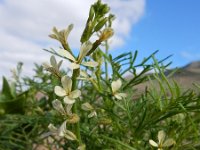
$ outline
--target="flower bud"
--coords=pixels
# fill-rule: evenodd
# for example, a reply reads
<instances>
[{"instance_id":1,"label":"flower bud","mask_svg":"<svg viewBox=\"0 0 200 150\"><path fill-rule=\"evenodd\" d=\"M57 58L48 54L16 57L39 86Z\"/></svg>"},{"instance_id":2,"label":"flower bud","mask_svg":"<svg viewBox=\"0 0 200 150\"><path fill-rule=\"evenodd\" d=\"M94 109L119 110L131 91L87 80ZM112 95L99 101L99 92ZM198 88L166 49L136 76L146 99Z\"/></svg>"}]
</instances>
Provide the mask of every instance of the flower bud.
<instances>
[{"instance_id":1,"label":"flower bud","mask_svg":"<svg viewBox=\"0 0 200 150\"><path fill-rule=\"evenodd\" d=\"M89 16L89 20L93 20L95 12L94 9L93 4L90 9Z\"/></svg>"},{"instance_id":2,"label":"flower bud","mask_svg":"<svg viewBox=\"0 0 200 150\"><path fill-rule=\"evenodd\" d=\"M83 144L81 145L76 149L79 150L86 150L86 146L87 145Z\"/></svg>"},{"instance_id":3,"label":"flower bud","mask_svg":"<svg viewBox=\"0 0 200 150\"><path fill-rule=\"evenodd\" d=\"M112 120L107 118L103 118L99 120L99 124L107 125L112 123Z\"/></svg>"},{"instance_id":4,"label":"flower bud","mask_svg":"<svg viewBox=\"0 0 200 150\"><path fill-rule=\"evenodd\" d=\"M104 29L101 35L100 36L99 40L102 42L103 41L107 40L111 37L113 36L114 32L112 28L108 27L109 28Z\"/></svg>"},{"instance_id":5,"label":"flower bud","mask_svg":"<svg viewBox=\"0 0 200 150\"><path fill-rule=\"evenodd\" d=\"M95 31L97 32L98 31L104 26L108 19L108 17L103 18L95 27L94 30Z\"/></svg>"},{"instance_id":6,"label":"flower bud","mask_svg":"<svg viewBox=\"0 0 200 150\"><path fill-rule=\"evenodd\" d=\"M79 122L80 118L77 114L72 114L68 120L66 121L71 124L75 124L75 123Z\"/></svg>"},{"instance_id":7,"label":"flower bud","mask_svg":"<svg viewBox=\"0 0 200 150\"><path fill-rule=\"evenodd\" d=\"M94 110L94 108L87 102L83 104L82 103L81 107L83 110L88 111Z\"/></svg>"},{"instance_id":8,"label":"flower bud","mask_svg":"<svg viewBox=\"0 0 200 150\"><path fill-rule=\"evenodd\" d=\"M108 13L110 10L110 6L109 8L107 4L103 4L102 7L101 13L104 14Z\"/></svg>"},{"instance_id":9,"label":"flower bud","mask_svg":"<svg viewBox=\"0 0 200 150\"><path fill-rule=\"evenodd\" d=\"M53 105L54 109L61 113L63 115L67 114L66 113L66 111L65 111L63 106L61 102L62 101L60 101L57 99L52 102L52 107Z\"/></svg>"}]
</instances>

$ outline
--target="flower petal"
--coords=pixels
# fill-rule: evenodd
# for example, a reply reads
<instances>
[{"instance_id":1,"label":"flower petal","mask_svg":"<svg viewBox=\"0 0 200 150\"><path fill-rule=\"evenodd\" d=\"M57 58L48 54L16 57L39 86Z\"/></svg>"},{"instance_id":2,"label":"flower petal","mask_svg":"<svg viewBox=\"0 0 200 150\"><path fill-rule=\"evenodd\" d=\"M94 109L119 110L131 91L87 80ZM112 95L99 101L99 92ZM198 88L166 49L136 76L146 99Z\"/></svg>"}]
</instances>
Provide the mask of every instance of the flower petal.
<instances>
[{"instance_id":1,"label":"flower petal","mask_svg":"<svg viewBox=\"0 0 200 150\"><path fill-rule=\"evenodd\" d=\"M64 121L58 130L58 135L62 137L66 136L65 135L66 129L66 121Z\"/></svg>"},{"instance_id":2,"label":"flower petal","mask_svg":"<svg viewBox=\"0 0 200 150\"><path fill-rule=\"evenodd\" d=\"M67 104L66 109L68 115L72 115L72 111L71 111L73 104Z\"/></svg>"},{"instance_id":3,"label":"flower petal","mask_svg":"<svg viewBox=\"0 0 200 150\"><path fill-rule=\"evenodd\" d=\"M52 124L50 123L48 126L49 130L53 133L57 133L58 129Z\"/></svg>"},{"instance_id":4,"label":"flower petal","mask_svg":"<svg viewBox=\"0 0 200 150\"><path fill-rule=\"evenodd\" d=\"M42 62L42 66L46 69L50 68L51 67L49 63L48 62L44 62L43 64Z\"/></svg>"},{"instance_id":5,"label":"flower petal","mask_svg":"<svg viewBox=\"0 0 200 150\"><path fill-rule=\"evenodd\" d=\"M80 75L86 78L89 78L89 76L86 71L82 70L80 70Z\"/></svg>"},{"instance_id":6,"label":"flower petal","mask_svg":"<svg viewBox=\"0 0 200 150\"><path fill-rule=\"evenodd\" d=\"M122 100L122 99L127 97L127 94L125 93L115 93L114 95L117 99Z\"/></svg>"},{"instance_id":7,"label":"flower petal","mask_svg":"<svg viewBox=\"0 0 200 150\"><path fill-rule=\"evenodd\" d=\"M76 60L72 54L66 50L62 49L58 51L60 52L59 53L60 55L65 57L74 62L76 62Z\"/></svg>"},{"instance_id":8,"label":"flower petal","mask_svg":"<svg viewBox=\"0 0 200 150\"><path fill-rule=\"evenodd\" d=\"M121 80L119 79L117 80L112 82L111 84L112 92L114 93L119 90L122 84Z\"/></svg>"},{"instance_id":9,"label":"flower petal","mask_svg":"<svg viewBox=\"0 0 200 150\"><path fill-rule=\"evenodd\" d=\"M54 39L58 40L57 35L53 34L50 34L49 37Z\"/></svg>"},{"instance_id":10,"label":"flower petal","mask_svg":"<svg viewBox=\"0 0 200 150\"><path fill-rule=\"evenodd\" d=\"M58 31L56 27L53 27L52 32L57 35L58 33Z\"/></svg>"},{"instance_id":11,"label":"flower petal","mask_svg":"<svg viewBox=\"0 0 200 150\"><path fill-rule=\"evenodd\" d=\"M67 94L70 93L72 86L72 81L70 77L68 76L63 76L61 80L62 85L65 90Z\"/></svg>"},{"instance_id":12,"label":"flower petal","mask_svg":"<svg viewBox=\"0 0 200 150\"><path fill-rule=\"evenodd\" d=\"M55 94L58 96L62 97L66 95L66 91L61 87L60 86L56 86L54 89Z\"/></svg>"},{"instance_id":13,"label":"flower petal","mask_svg":"<svg viewBox=\"0 0 200 150\"><path fill-rule=\"evenodd\" d=\"M69 96L72 100L73 99L77 98L81 96L81 91L79 90L75 90L73 91L69 94Z\"/></svg>"},{"instance_id":14,"label":"flower petal","mask_svg":"<svg viewBox=\"0 0 200 150\"><path fill-rule=\"evenodd\" d=\"M171 138L169 139L168 139L163 143L163 147L169 147L175 144L176 142Z\"/></svg>"},{"instance_id":15,"label":"flower petal","mask_svg":"<svg viewBox=\"0 0 200 150\"><path fill-rule=\"evenodd\" d=\"M71 99L67 96L65 96L64 101L65 104L71 104L75 103L75 99Z\"/></svg>"},{"instance_id":16,"label":"flower petal","mask_svg":"<svg viewBox=\"0 0 200 150\"><path fill-rule=\"evenodd\" d=\"M161 142L162 144L165 139L166 134L164 134L166 133L162 130L158 132L158 137L159 145Z\"/></svg>"},{"instance_id":17,"label":"flower petal","mask_svg":"<svg viewBox=\"0 0 200 150\"><path fill-rule=\"evenodd\" d=\"M71 69L74 70L80 68L80 65L76 63L71 63L70 66Z\"/></svg>"},{"instance_id":18,"label":"flower petal","mask_svg":"<svg viewBox=\"0 0 200 150\"><path fill-rule=\"evenodd\" d=\"M68 28L64 30L64 35L66 39L68 38L69 34L73 28L73 24L71 24L67 27Z\"/></svg>"},{"instance_id":19,"label":"flower petal","mask_svg":"<svg viewBox=\"0 0 200 150\"><path fill-rule=\"evenodd\" d=\"M57 69L58 67L57 66L57 62L55 58L56 57L52 55L50 58L50 62L53 67Z\"/></svg>"},{"instance_id":20,"label":"flower petal","mask_svg":"<svg viewBox=\"0 0 200 150\"><path fill-rule=\"evenodd\" d=\"M96 111L92 111L88 116L88 118L93 118L91 117L97 116L97 115Z\"/></svg>"},{"instance_id":21,"label":"flower petal","mask_svg":"<svg viewBox=\"0 0 200 150\"><path fill-rule=\"evenodd\" d=\"M57 99L53 101L52 104L54 108L55 109L63 115L66 114L66 113L62 104L61 101L60 101Z\"/></svg>"},{"instance_id":22,"label":"flower petal","mask_svg":"<svg viewBox=\"0 0 200 150\"><path fill-rule=\"evenodd\" d=\"M77 140L77 139L76 135L72 132L68 130L65 131L65 137L69 140L73 140L71 141L76 140Z\"/></svg>"},{"instance_id":23,"label":"flower petal","mask_svg":"<svg viewBox=\"0 0 200 150\"><path fill-rule=\"evenodd\" d=\"M98 63L94 61L89 61L87 62L82 62L81 64L85 66L92 67L97 67L98 65Z\"/></svg>"},{"instance_id":24,"label":"flower petal","mask_svg":"<svg viewBox=\"0 0 200 150\"><path fill-rule=\"evenodd\" d=\"M158 147L158 145L155 141L151 140L149 140L150 145L152 145L154 147Z\"/></svg>"},{"instance_id":25,"label":"flower petal","mask_svg":"<svg viewBox=\"0 0 200 150\"><path fill-rule=\"evenodd\" d=\"M92 47L92 43L89 41L84 42L81 46L79 55L78 60L80 62L81 62L83 58L87 55L87 53Z\"/></svg>"},{"instance_id":26,"label":"flower petal","mask_svg":"<svg viewBox=\"0 0 200 150\"><path fill-rule=\"evenodd\" d=\"M121 97L126 98L127 96L127 94L125 93L118 93Z\"/></svg>"},{"instance_id":27,"label":"flower petal","mask_svg":"<svg viewBox=\"0 0 200 150\"><path fill-rule=\"evenodd\" d=\"M87 101L85 104L84 102L81 106L82 109L86 111L90 111L94 109L92 106L93 105L90 105Z\"/></svg>"},{"instance_id":28,"label":"flower petal","mask_svg":"<svg viewBox=\"0 0 200 150\"><path fill-rule=\"evenodd\" d=\"M57 65L59 70L60 66L61 67L63 60L59 61L58 65Z\"/></svg>"}]
</instances>

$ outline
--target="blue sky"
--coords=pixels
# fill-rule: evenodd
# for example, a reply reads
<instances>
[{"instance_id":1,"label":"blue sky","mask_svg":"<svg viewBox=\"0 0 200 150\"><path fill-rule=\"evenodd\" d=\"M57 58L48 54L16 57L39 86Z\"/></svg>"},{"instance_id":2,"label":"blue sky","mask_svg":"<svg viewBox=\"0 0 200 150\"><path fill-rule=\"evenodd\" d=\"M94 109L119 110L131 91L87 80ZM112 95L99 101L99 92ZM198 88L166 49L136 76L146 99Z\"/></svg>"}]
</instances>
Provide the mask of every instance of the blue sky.
<instances>
[{"instance_id":1,"label":"blue sky","mask_svg":"<svg viewBox=\"0 0 200 150\"><path fill-rule=\"evenodd\" d=\"M111 11L117 16L113 27L115 30L115 35L112 39L110 53L116 55L122 52L125 52L138 50L139 52L138 62L152 53L157 50L160 50L156 57L160 59L164 58L169 55L174 54L170 59L173 63L171 67L183 66L192 61L200 60L200 10L199 8L200 4L199 0L131 0L102 0L111 6ZM72 23L74 24L74 28L71 33L68 40L72 48L77 50L80 46L79 38L86 21L90 5L96 1L94 0L50 0L16 0L0 0L0 73L0 77L3 75L10 76L10 69L16 67L16 63L20 61L24 62L24 74L29 75L33 74L33 63L36 62L40 64L49 60L50 55L42 50L43 48L58 47L58 43L48 38L49 35L53 26L57 26L59 30L65 28Z\"/></svg>"},{"instance_id":2,"label":"blue sky","mask_svg":"<svg viewBox=\"0 0 200 150\"><path fill-rule=\"evenodd\" d=\"M132 50L138 49L139 53L139 60L155 51L155 50L159 50L159 53L157 54L157 58L160 59L172 54L174 55L168 60L174 61L171 67L181 66L185 65L190 62L200 60L200 10L199 8L200 4L200 0L175 0L171 1L167 0L150 0L146 2L146 6L144 15L138 23L133 26L131 33L131 37L127 41L125 49Z\"/></svg>"}]
</instances>

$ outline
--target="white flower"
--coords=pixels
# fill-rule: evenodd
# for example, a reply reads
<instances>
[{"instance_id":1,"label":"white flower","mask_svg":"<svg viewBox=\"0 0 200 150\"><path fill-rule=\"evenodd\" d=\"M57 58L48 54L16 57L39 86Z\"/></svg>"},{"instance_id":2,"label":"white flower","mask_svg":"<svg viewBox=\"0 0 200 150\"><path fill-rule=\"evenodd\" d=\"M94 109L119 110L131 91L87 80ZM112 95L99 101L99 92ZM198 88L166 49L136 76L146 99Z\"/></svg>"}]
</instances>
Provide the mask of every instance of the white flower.
<instances>
[{"instance_id":1,"label":"white flower","mask_svg":"<svg viewBox=\"0 0 200 150\"><path fill-rule=\"evenodd\" d=\"M50 67L52 67L56 69L56 70L60 70L59 69L62 63L62 59L58 64L55 58L56 57L52 55L50 58L50 64L47 63L43 63L44 68L47 69Z\"/></svg>"},{"instance_id":2,"label":"white flower","mask_svg":"<svg viewBox=\"0 0 200 150\"><path fill-rule=\"evenodd\" d=\"M82 70L80 70L80 76L82 76L77 79L84 80L93 80L93 76L92 78L86 71Z\"/></svg>"},{"instance_id":3,"label":"white flower","mask_svg":"<svg viewBox=\"0 0 200 150\"><path fill-rule=\"evenodd\" d=\"M81 108L86 111L90 111L90 114L88 114L88 118L93 118L91 117L97 116L97 114L95 110L92 105L91 105L87 102L83 104L82 103Z\"/></svg>"},{"instance_id":4,"label":"white flower","mask_svg":"<svg viewBox=\"0 0 200 150\"><path fill-rule=\"evenodd\" d=\"M86 71L82 70L80 70L80 76L82 76L77 79L86 80L90 80L91 78L87 73Z\"/></svg>"},{"instance_id":5,"label":"white flower","mask_svg":"<svg viewBox=\"0 0 200 150\"><path fill-rule=\"evenodd\" d=\"M53 34L51 34L48 36L59 41L63 43L66 42L69 35L69 34L73 28L73 24L70 24L66 29L58 31L56 27L53 27L52 32L53 30Z\"/></svg>"},{"instance_id":6,"label":"white flower","mask_svg":"<svg viewBox=\"0 0 200 150\"><path fill-rule=\"evenodd\" d=\"M52 134L57 135L61 137L66 137L68 139L74 141L72 140L77 140L76 135L72 132L66 129L66 125L67 121L64 121L60 127L58 128L56 128L53 124L49 124L49 126L48 127Z\"/></svg>"},{"instance_id":7,"label":"white flower","mask_svg":"<svg viewBox=\"0 0 200 150\"><path fill-rule=\"evenodd\" d=\"M112 82L111 84L112 92L115 98L120 100L126 97L127 97L126 93L120 93L116 92L121 88L122 83L120 79L117 80Z\"/></svg>"},{"instance_id":8,"label":"white flower","mask_svg":"<svg viewBox=\"0 0 200 150\"><path fill-rule=\"evenodd\" d=\"M60 50L60 55L61 55L67 58L72 61L71 66L72 69L76 69L80 68L80 64L84 65L85 66L91 67L95 67L99 64L97 62L91 61L86 62L82 62L83 58L87 55L88 51L92 48L92 43L88 41L84 43L81 46L79 55L77 61L71 53L63 49Z\"/></svg>"},{"instance_id":9,"label":"white flower","mask_svg":"<svg viewBox=\"0 0 200 150\"><path fill-rule=\"evenodd\" d=\"M66 113L66 112L61 102L62 101L60 101L57 99L52 102L52 107L53 105L54 109L61 113L63 115L67 114Z\"/></svg>"},{"instance_id":10,"label":"white flower","mask_svg":"<svg viewBox=\"0 0 200 150\"><path fill-rule=\"evenodd\" d=\"M89 115L88 113L88 118L91 118L97 116L97 115L96 111L92 111Z\"/></svg>"},{"instance_id":11,"label":"white flower","mask_svg":"<svg viewBox=\"0 0 200 150\"><path fill-rule=\"evenodd\" d=\"M169 147L175 144L175 142L172 138L166 139L166 135L164 131L162 130L158 132L158 143L157 143L154 141L150 139L149 141L150 145L154 146L152 147L157 147L158 149L159 150L163 150L164 147Z\"/></svg>"},{"instance_id":12,"label":"white flower","mask_svg":"<svg viewBox=\"0 0 200 150\"><path fill-rule=\"evenodd\" d=\"M63 106L61 102L62 101L60 101L57 99L52 102L52 107L53 105L54 109L61 113L63 115L71 116L72 115L72 111L71 111L73 104L67 104L66 103L65 108Z\"/></svg>"},{"instance_id":13,"label":"white flower","mask_svg":"<svg viewBox=\"0 0 200 150\"><path fill-rule=\"evenodd\" d=\"M56 58L55 60L55 56L52 55L50 58L50 64L45 62L43 63L43 67L48 71L56 75L59 75L59 69L62 63L62 60L57 63Z\"/></svg>"},{"instance_id":14,"label":"white flower","mask_svg":"<svg viewBox=\"0 0 200 150\"><path fill-rule=\"evenodd\" d=\"M64 102L67 104L72 104L74 103L76 98L80 97L81 93L81 91L80 90L76 90L72 91L72 82L71 78L67 76L63 76L61 79L62 87L58 86L57 85L54 89L54 91L57 96L64 97Z\"/></svg>"},{"instance_id":15,"label":"white flower","mask_svg":"<svg viewBox=\"0 0 200 150\"><path fill-rule=\"evenodd\" d=\"M90 81L93 85L93 87L94 85L97 90L98 88L97 81L95 80L94 73L91 75L87 74L87 72L83 70L80 70L80 77L79 77L76 79Z\"/></svg>"},{"instance_id":16,"label":"white flower","mask_svg":"<svg viewBox=\"0 0 200 150\"><path fill-rule=\"evenodd\" d=\"M80 77L78 77L78 79L83 80L90 81L94 84L97 84L95 78L95 73L94 72L90 75L85 71L84 70L80 70Z\"/></svg>"}]
</instances>

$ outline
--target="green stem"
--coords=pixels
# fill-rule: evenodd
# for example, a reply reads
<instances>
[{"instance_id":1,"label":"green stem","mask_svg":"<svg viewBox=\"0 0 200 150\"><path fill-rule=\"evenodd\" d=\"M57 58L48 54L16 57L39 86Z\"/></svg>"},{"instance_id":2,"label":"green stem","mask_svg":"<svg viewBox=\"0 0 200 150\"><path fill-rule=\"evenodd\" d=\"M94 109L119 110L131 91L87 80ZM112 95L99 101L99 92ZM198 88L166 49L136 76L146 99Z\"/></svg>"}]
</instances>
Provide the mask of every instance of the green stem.
<instances>
[{"instance_id":1,"label":"green stem","mask_svg":"<svg viewBox=\"0 0 200 150\"><path fill-rule=\"evenodd\" d=\"M106 58L104 59L105 63L105 68L106 80L108 80L108 64ZM106 56L108 56L108 52L109 46L108 45L108 41L105 41L105 50Z\"/></svg>"},{"instance_id":2,"label":"green stem","mask_svg":"<svg viewBox=\"0 0 200 150\"><path fill-rule=\"evenodd\" d=\"M136 149L118 140L108 137L104 135L99 136L102 137L104 139L116 144L119 145L123 146L124 149L129 150L136 150Z\"/></svg>"},{"instance_id":3,"label":"green stem","mask_svg":"<svg viewBox=\"0 0 200 150\"><path fill-rule=\"evenodd\" d=\"M79 74L79 71L81 70L77 69L75 70L73 70L72 79L72 91L76 89L77 85L77 78ZM77 138L80 146L82 143L80 131L80 124L78 121L75 125L75 133L77 137ZM73 113L78 114L77 107L77 103L74 103L74 104L72 109Z\"/></svg>"}]
</instances>

